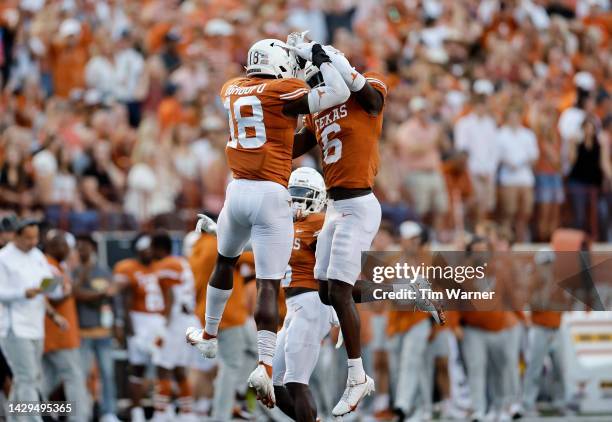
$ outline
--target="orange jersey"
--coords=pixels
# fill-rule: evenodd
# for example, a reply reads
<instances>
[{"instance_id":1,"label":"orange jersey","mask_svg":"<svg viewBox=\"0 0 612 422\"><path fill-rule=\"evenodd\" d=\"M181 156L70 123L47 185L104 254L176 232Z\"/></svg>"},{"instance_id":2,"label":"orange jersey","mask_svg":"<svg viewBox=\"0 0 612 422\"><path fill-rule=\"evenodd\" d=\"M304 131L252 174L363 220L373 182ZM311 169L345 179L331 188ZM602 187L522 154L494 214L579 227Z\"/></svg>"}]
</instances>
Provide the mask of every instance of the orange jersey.
<instances>
[{"instance_id":1,"label":"orange jersey","mask_svg":"<svg viewBox=\"0 0 612 422\"><path fill-rule=\"evenodd\" d=\"M119 283L123 284L127 283L131 293L132 299L130 311L150 313L164 313L165 305L160 283L154 265L145 265L134 259L126 259L117 263L114 269L114 280Z\"/></svg>"},{"instance_id":2,"label":"orange jersey","mask_svg":"<svg viewBox=\"0 0 612 422\"><path fill-rule=\"evenodd\" d=\"M51 305L55 311L67 320L68 324L67 330L63 330L55 324L48 315L45 318L45 328L44 353L65 349L74 349L80 347L79 322L77 315L76 302L72 294L57 302L51 301ZM47 255L47 260L52 269L52 273L54 277L62 278L64 285L71 281L67 276L65 267L52 257Z\"/></svg>"},{"instance_id":3,"label":"orange jersey","mask_svg":"<svg viewBox=\"0 0 612 422\"><path fill-rule=\"evenodd\" d=\"M216 236L209 234L203 234L193 246L189 262L195 278L196 304L196 314L201 320L202 324L205 324L204 318L206 306L206 293L209 279L214 269L217 257L217 241ZM242 325L246 322L248 315L244 278L242 274L247 272L245 266L254 265L254 258L252 252L244 252L239 259L237 268L234 272L233 285L233 291L227 302L219 327L220 330Z\"/></svg>"},{"instance_id":4,"label":"orange jersey","mask_svg":"<svg viewBox=\"0 0 612 422\"><path fill-rule=\"evenodd\" d=\"M242 77L229 80L221 89L220 95L229 116L230 138L226 147L227 162L236 179L264 180L278 183L286 187L292 168L292 154L294 134L297 126L297 118L284 115L282 110L284 105L301 97L309 92L308 86L303 81L293 78L283 79L250 78Z\"/></svg>"},{"instance_id":5,"label":"orange jersey","mask_svg":"<svg viewBox=\"0 0 612 422\"><path fill-rule=\"evenodd\" d=\"M336 187L349 188L368 188L373 186L379 163L378 141L382 130L383 116L383 110L375 116L365 111L359 103L354 92L345 103L320 112L305 116L304 124L316 137L318 143L323 153L323 170L325 182L327 189ZM382 94L384 99L387 94L387 88L379 75L372 72L366 72L366 79L371 86Z\"/></svg>"},{"instance_id":6,"label":"orange jersey","mask_svg":"<svg viewBox=\"0 0 612 422\"><path fill-rule=\"evenodd\" d=\"M391 310L388 315L387 334L390 338L398 334L404 333L408 331L417 324L424 320L429 318L429 314L424 312L418 311Z\"/></svg>"},{"instance_id":7,"label":"orange jersey","mask_svg":"<svg viewBox=\"0 0 612 422\"><path fill-rule=\"evenodd\" d=\"M289 264L291 270L283 281L283 287L303 287L318 290L318 283L315 279L314 275L315 257L315 243L318 235L323 225L325 217L323 213L309 214L306 218L294 223L294 242Z\"/></svg>"},{"instance_id":8,"label":"orange jersey","mask_svg":"<svg viewBox=\"0 0 612 422\"><path fill-rule=\"evenodd\" d=\"M185 258L177 256L168 256L154 263L159 282L162 289L172 289L173 295L173 313L189 312L190 313L195 310L195 294L194 277L189 263Z\"/></svg>"}]
</instances>

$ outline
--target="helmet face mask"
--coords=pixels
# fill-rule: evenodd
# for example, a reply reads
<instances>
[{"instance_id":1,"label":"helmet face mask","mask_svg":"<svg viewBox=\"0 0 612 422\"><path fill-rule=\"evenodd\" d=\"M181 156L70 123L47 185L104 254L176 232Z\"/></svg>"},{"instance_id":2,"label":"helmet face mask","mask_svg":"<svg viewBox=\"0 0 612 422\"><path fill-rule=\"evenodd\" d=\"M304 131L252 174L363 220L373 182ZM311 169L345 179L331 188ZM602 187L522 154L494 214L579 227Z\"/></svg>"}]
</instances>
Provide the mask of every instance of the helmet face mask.
<instances>
[{"instance_id":1,"label":"helmet face mask","mask_svg":"<svg viewBox=\"0 0 612 422\"><path fill-rule=\"evenodd\" d=\"M298 220L306 217L310 214L322 211L326 202L326 194L325 185L322 176L315 170L311 168L303 167L294 171L291 175L289 182L288 190L291 197L291 204L295 220Z\"/></svg>"},{"instance_id":2,"label":"helmet face mask","mask_svg":"<svg viewBox=\"0 0 612 422\"><path fill-rule=\"evenodd\" d=\"M310 62L308 62L305 67L303 73L303 80L313 89L318 87L324 85L323 77L319 69Z\"/></svg>"},{"instance_id":3,"label":"helmet face mask","mask_svg":"<svg viewBox=\"0 0 612 422\"><path fill-rule=\"evenodd\" d=\"M268 75L277 78L292 78L297 76L297 65L294 53L288 49L288 46L282 41L274 39L265 39L257 42L249 49L247 60L246 72L247 76Z\"/></svg>"}]
</instances>

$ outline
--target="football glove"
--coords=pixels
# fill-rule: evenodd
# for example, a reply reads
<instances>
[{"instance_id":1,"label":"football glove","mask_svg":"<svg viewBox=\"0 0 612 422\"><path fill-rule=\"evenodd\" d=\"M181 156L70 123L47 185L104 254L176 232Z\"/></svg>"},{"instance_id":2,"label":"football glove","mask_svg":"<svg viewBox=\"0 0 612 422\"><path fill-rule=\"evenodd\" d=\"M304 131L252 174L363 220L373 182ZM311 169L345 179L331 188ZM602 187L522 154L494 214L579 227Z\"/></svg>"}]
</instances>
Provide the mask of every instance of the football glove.
<instances>
[{"instance_id":1,"label":"football glove","mask_svg":"<svg viewBox=\"0 0 612 422\"><path fill-rule=\"evenodd\" d=\"M217 225L211 218L204 214L197 214L198 220L196 226L195 231L199 233L205 233L216 234L217 230Z\"/></svg>"}]
</instances>

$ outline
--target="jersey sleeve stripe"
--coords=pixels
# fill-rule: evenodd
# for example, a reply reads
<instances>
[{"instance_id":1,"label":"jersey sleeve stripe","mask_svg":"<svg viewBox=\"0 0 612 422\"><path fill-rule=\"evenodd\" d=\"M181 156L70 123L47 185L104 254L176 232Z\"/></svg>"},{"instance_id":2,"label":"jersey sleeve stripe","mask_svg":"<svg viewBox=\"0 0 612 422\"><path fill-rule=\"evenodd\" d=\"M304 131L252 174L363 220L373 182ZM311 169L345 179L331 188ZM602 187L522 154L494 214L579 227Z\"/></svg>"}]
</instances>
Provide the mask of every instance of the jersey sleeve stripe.
<instances>
[{"instance_id":1,"label":"jersey sleeve stripe","mask_svg":"<svg viewBox=\"0 0 612 422\"><path fill-rule=\"evenodd\" d=\"M385 84L381 81L378 79L369 77L365 79L368 81L368 82L376 84L382 87L385 91L386 93L387 89L387 88Z\"/></svg>"},{"instance_id":2,"label":"jersey sleeve stripe","mask_svg":"<svg viewBox=\"0 0 612 422\"><path fill-rule=\"evenodd\" d=\"M164 278L178 280L180 279L180 274L179 272L167 269L168 270L162 270L158 271L158 275L160 278Z\"/></svg>"},{"instance_id":3,"label":"jersey sleeve stripe","mask_svg":"<svg viewBox=\"0 0 612 422\"><path fill-rule=\"evenodd\" d=\"M290 93L284 94L279 96L280 99L291 99L299 97L308 93L308 89L301 88L297 90Z\"/></svg>"}]
</instances>

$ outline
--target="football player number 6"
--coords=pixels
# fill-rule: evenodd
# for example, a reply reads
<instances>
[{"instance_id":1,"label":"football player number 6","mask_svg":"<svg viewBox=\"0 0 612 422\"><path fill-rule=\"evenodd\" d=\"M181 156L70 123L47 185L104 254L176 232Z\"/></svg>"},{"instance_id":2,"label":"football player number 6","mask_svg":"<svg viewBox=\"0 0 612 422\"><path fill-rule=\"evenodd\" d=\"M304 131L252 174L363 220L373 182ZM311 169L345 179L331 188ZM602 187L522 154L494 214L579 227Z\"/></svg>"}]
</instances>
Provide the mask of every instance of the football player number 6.
<instances>
[{"instance_id":1,"label":"football player number 6","mask_svg":"<svg viewBox=\"0 0 612 422\"><path fill-rule=\"evenodd\" d=\"M232 108L229 97L225 99L224 106L228 110L230 133L230 140L227 145L233 148L237 148L239 143L242 148L251 149L261 147L266 141L266 132L263 117L263 110L260 100L255 96L245 96L235 100ZM241 110L245 107L250 108L252 112L247 116L241 116ZM251 136L247 136L247 128L252 128L255 133Z\"/></svg>"},{"instance_id":2,"label":"football player number 6","mask_svg":"<svg viewBox=\"0 0 612 422\"><path fill-rule=\"evenodd\" d=\"M336 138L329 140L329 136L332 134L336 134L340 132L341 128L339 124L333 123L325 128L321 133L321 138L323 146L323 161L327 164L332 164L336 162L341 158L342 150L342 144L340 139ZM332 151L330 154L330 149Z\"/></svg>"}]
</instances>

